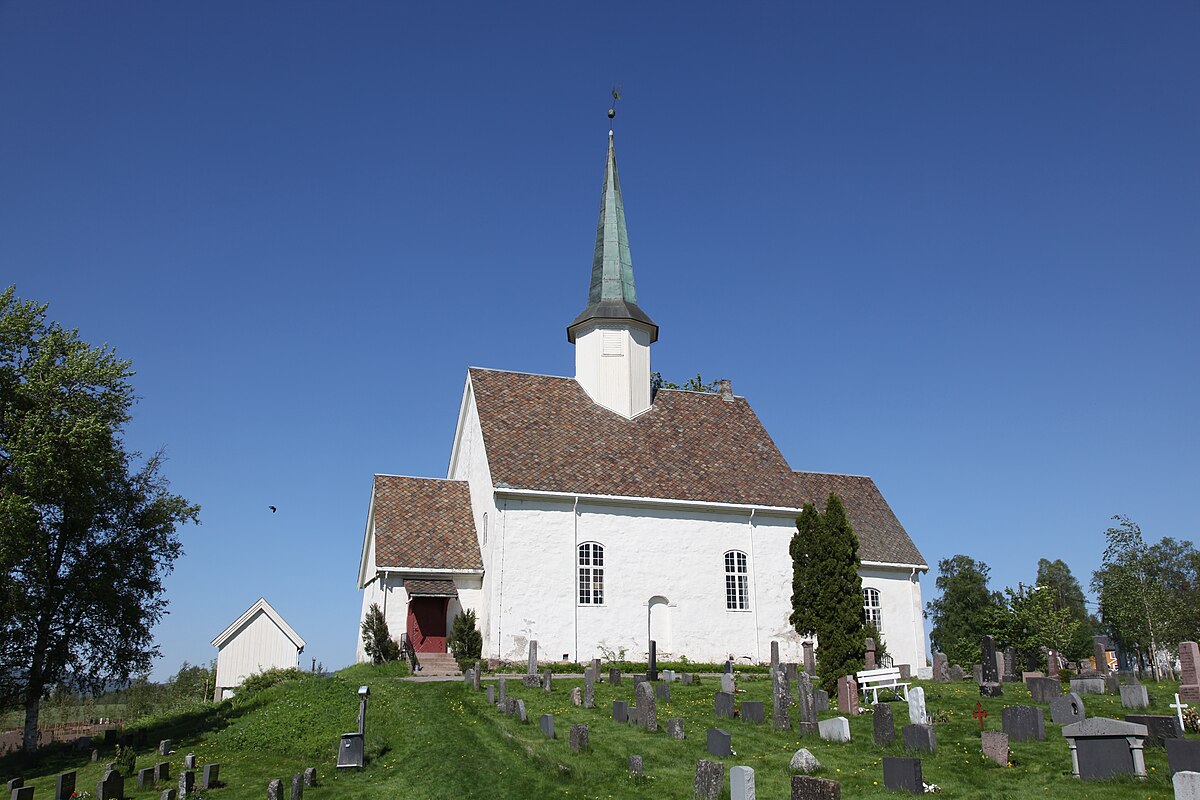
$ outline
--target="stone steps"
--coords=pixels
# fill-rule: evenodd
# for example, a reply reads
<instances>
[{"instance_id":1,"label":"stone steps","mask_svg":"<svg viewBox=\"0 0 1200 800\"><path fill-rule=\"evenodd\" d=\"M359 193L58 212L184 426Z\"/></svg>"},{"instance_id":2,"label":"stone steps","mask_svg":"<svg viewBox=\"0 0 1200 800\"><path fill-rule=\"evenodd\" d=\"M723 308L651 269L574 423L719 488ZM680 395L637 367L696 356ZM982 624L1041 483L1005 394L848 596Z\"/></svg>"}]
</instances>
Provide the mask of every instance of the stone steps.
<instances>
[{"instance_id":1,"label":"stone steps","mask_svg":"<svg viewBox=\"0 0 1200 800\"><path fill-rule=\"evenodd\" d=\"M462 674L452 654L446 653L417 653L417 659L422 670L414 674L426 676L431 675L448 675L457 676Z\"/></svg>"}]
</instances>

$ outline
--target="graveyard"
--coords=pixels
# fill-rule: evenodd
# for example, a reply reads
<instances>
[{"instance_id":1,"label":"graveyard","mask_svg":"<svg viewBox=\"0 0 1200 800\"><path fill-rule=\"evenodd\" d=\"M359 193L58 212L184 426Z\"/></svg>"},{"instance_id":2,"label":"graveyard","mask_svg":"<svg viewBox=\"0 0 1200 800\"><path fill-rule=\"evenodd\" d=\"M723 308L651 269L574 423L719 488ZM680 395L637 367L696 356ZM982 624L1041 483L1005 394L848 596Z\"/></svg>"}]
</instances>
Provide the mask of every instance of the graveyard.
<instances>
[{"instance_id":1,"label":"graveyard","mask_svg":"<svg viewBox=\"0 0 1200 800\"><path fill-rule=\"evenodd\" d=\"M156 799L179 786L186 759L195 764L192 798L265 799L271 780L280 780L278 798L404 798L692 798L700 760L728 798L734 767L751 767L757 798L792 798L793 757L803 747L821 764L812 776L840 783L842 798L905 797L885 787L883 760L920 758L923 782L938 786L940 796L960 798L1174 798L1166 750L1147 739L1143 752L1146 776L1083 781L1072 775L1071 749L1048 702L1038 702L1021 682L1003 682L998 696L983 696L974 680L911 681L912 690L921 688L933 732L928 738L910 729L910 705L880 691L881 711L851 715L837 711L837 698L816 714L822 731L803 735L795 681L789 685L788 728L777 730L772 679L765 673L710 674L634 686L634 675L624 671L617 684L606 666L589 688L579 676L551 676L547 692L543 675L525 681L518 666L502 682L493 675L442 682L407 682L403 664L357 665L325 677L309 676L277 684L241 702L227 701L182 714L144 721L124 731L137 753L133 774L124 776L122 797ZM63 744L46 749L34 763L11 754L0 761L3 780L19 778L38 800L55 797L56 777L74 770L76 790L93 797L116 744L94 742L95 754ZM1150 707L1131 712L1116 693L1087 694L1071 699L1085 708L1085 723L1074 723L1079 711L1056 697L1056 718L1078 726L1104 717L1122 721L1128 713L1170 716L1178 683L1144 684ZM360 686L369 686L362 769L336 769L339 736L356 730ZM1008 758L1002 766L983 752L983 732L993 752L1003 728L1009 727ZM215 788L203 788L204 765L220 764ZM720 696L727 680L735 683L732 705ZM168 754L160 754L160 742L170 739ZM148 781L139 789L140 771L147 771Z\"/></svg>"}]
</instances>

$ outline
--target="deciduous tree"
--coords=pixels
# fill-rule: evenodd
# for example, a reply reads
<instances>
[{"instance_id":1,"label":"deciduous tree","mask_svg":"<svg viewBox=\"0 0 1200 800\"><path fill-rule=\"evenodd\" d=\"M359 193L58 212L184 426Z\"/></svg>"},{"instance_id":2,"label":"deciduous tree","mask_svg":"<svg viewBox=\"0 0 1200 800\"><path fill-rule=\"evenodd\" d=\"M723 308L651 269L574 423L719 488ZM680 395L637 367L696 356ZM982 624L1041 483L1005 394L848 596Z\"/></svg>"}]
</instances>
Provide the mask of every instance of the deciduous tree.
<instances>
[{"instance_id":1,"label":"deciduous tree","mask_svg":"<svg viewBox=\"0 0 1200 800\"><path fill-rule=\"evenodd\" d=\"M951 663L969 665L978 662L981 656L981 640L983 636L994 633L998 625L1002 596L989 590L987 585L989 566L962 554L939 561L939 574L934 585L941 591L941 596L927 604L926 612L932 623L930 637L933 648L945 654Z\"/></svg>"},{"instance_id":2,"label":"deciduous tree","mask_svg":"<svg viewBox=\"0 0 1200 800\"><path fill-rule=\"evenodd\" d=\"M1092 620L1086 609L1084 592L1067 564L1061 560L1051 561L1044 558L1038 561L1036 585L1053 600L1052 606L1055 611L1068 610L1070 619L1076 623L1073 634L1057 648L1069 659L1075 661L1083 660L1093 655Z\"/></svg>"}]
</instances>

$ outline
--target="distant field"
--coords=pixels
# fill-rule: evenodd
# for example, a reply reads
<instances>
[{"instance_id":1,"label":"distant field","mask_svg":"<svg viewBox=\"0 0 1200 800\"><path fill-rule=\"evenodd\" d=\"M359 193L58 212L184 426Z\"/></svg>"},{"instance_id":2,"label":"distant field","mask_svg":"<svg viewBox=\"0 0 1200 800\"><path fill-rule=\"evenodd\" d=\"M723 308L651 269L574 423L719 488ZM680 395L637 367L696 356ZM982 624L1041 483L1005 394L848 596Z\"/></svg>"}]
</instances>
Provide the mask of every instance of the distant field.
<instances>
[{"instance_id":1,"label":"distant field","mask_svg":"<svg viewBox=\"0 0 1200 800\"><path fill-rule=\"evenodd\" d=\"M108 704L89 706L80 706L56 707L45 703L40 712L40 725L47 725L66 722L78 722L103 717L119 719L124 717L125 704ZM24 727L24 710L0 714L0 731Z\"/></svg>"},{"instance_id":2,"label":"distant field","mask_svg":"<svg viewBox=\"0 0 1200 800\"><path fill-rule=\"evenodd\" d=\"M741 678L739 700L767 701L767 725L715 719L711 703L719 682L709 678L698 686L672 685L672 701L658 703L660 727L672 716L686 719L687 739L681 742L611 721L611 701L632 699L630 681L621 686L597 685L595 710L572 706L568 691L581 681L557 679L551 694L510 681L511 692L526 701L531 723L523 725L501 714L461 682L417 683L398 680L403 667L358 665L325 678L310 676L270 688L238 705L205 706L153 724L138 758L138 768L155 764L154 746L160 738L175 738L177 751L170 759L175 777L187 752L196 752L200 762L219 761L226 788L200 794L206 800L262 800L268 781L317 766L322 785L305 791L306 800L363 800L387 797L445 800L468 798L644 798L689 800L696 760L705 757L705 730L716 726L731 731L736 755L724 762L756 769L758 798L780 800L790 797L788 763L796 748L809 748L824 765L822 776L842 781L844 798L896 798L882 786L882 755L904 755L900 742L881 749L873 744L871 715L851 719L852 743L835 744L771 729L769 685L764 678ZM938 784L946 798L1089 800L1170 800L1173 796L1163 749L1146 749L1150 778L1081 783L1070 776L1070 756L1059 726L1046 722L1047 741L1013 744L1013 767L996 766L981 756L976 719L970 717L979 693L970 681L953 684L924 683L930 713L946 712L937 728L938 752L924 757L924 780ZM20 775L47 797L56 771L79 768L79 787L93 792L101 767L62 747L47 752L37 765L23 765L16 756L0 759L0 776ZM368 767L361 771L338 771L333 767L339 734L355 729L358 685L371 686L367 726ZM1022 684L1004 684L1004 697L983 700L988 730L999 730L1002 706L1032 702ZM569 752L566 731L577 721L590 725L592 750L583 756ZM1123 716L1118 697L1087 696L1088 716ZM1149 685L1155 700L1151 713L1166 713L1175 685ZM545 712L554 714L559 738L547 741L538 730L537 717ZM630 779L626 764L630 754L643 755L646 778ZM135 780L126 781L126 793L135 800L158 798L160 790L137 790ZM907 705L894 703L897 729L907 721Z\"/></svg>"}]
</instances>

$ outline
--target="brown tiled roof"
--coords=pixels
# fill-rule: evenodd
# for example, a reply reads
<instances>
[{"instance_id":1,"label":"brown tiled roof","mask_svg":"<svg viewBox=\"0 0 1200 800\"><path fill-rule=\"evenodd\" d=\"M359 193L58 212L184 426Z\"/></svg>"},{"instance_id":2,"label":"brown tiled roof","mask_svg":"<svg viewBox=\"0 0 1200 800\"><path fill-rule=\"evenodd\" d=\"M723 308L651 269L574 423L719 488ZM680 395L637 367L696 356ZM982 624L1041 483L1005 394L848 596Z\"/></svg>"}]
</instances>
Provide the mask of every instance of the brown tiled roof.
<instances>
[{"instance_id":1,"label":"brown tiled roof","mask_svg":"<svg viewBox=\"0 0 1200 800\"><path fill-rule=\"evenodd\" d=\"M810 472L795 472L795 476L799 487L798 505L811 501L822 511L830 493L836 493L846 507L851 525L859 541L859 556L861 560L924 566L926 562L870 477Z\"/></svg>"},{"instance_id":2,"label":"brown tiled roof","mask_svg":"<svg viewBox=\"0 0 1200 800\"><path fill-rule=\"evenodd\" d=\"M848 509L859 541L861 559L894 563L925 564L921 556L870 478L793 472L745 399L724 400L716 394L669 390L658 391L651 409L631 420L595 404L575 379L471 368L469 374L479 415L492 479L497 487L572 493L664 498L768 506L798 507L811 498L822 506L830 491L837 491Z\"/></svg>"},{"instance_id":3,"label":"brown tiled roof","mask_svg":"<svg viewBox=\"0 0 1200 800\"><path fill-rule=\"evenodd\" d=\"M373 496L376 566L421 569L482 569L482 565L467 482L394 476L376 475Z\"/></svg>"},{"instance_id":4,"label":"brown tiled roof","mask_svg":"<svg viewBox=\"0 0 1200 800\"><path fill-rule=\"evenodd\" d=\"M457 591L453 581L444 580L405 579L403 585L409 596L457 597Z\"/></svg>"}]
</instances>

